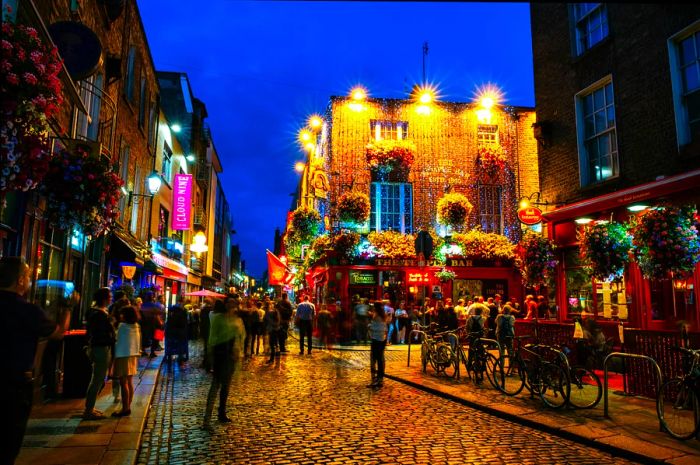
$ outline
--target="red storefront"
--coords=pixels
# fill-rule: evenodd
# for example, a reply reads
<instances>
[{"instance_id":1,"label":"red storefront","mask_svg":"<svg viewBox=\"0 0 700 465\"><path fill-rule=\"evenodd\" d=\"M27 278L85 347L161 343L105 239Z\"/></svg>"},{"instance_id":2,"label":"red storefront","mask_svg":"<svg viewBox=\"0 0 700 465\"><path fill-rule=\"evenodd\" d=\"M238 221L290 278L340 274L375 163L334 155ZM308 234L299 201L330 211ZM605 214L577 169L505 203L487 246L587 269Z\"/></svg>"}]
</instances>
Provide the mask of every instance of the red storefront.
<instances>
[{"instance_id":1,"label":"red storefront","mask_svg":"<svg viewBox=\"0 0 700 465\"><path fill-rule=\"evenodd\" d=\"M163 268L163 275L156 277L156 284L161 287L163 296L165 297L165 302L167 307L174 305L177 301L178 296L182 296L186 291L186 287L188 272L188 268L181 263L168 258L154 252L152 260L157 264Z\"/></svg>"}]
</instances>

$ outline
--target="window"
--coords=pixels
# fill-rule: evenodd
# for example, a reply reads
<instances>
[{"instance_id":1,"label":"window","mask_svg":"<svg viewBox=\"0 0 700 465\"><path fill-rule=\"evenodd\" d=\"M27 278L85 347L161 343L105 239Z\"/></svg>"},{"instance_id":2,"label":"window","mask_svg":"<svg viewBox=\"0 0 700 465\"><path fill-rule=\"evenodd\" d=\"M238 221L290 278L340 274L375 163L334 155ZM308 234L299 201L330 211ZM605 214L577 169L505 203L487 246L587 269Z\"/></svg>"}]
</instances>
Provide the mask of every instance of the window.
<instances>
[{"instance_id":1,"label":"window","mask_svg":"<svg viewBox=\"0 0 700 465\"><path fill-rule=\"evenodd\" d=\"M130 225L130 229L131 233L135 236L140 236L139 225L139 217L141 217L141 213L140 211L143 200L136 203L132 203L132 207ZM144 181L142 177L142 167L137 166L135 170L134 186L133 189L134 194L138 194L141 195L142 193ZM147 200L142 197L141 199Z\"/></svg>"},{"instance_id":2,"label":"window","mask_svg":"<svg viewBox=\"0 0 700 465\"><path fill-rule=\"evenodd\" d=\"M142 77L140 86L139 107L139 127L144 128L144 125L146 117L146 103L147 99L146 92L146 79Z\"/></svg>"},{"instance_id":3,"label":"window","mask_svg":"<svg viewBox=\"0 0 700 465\"><path fill-rule=\"evenodd\" d=\"M370 229L374 231L395 231L403 233L412 233L412 186L408 183L392 183L372 182L371 187L370 198L371 204Z\"/></svg>"},{"instance_id":4,"label":"window","mask_svg":"<svg viewBox=\"0 0 700 465\"><path fill-rule=\"evenodd\" d=\"M684 31L669 41L671 70L678 141L679 145L685 145L700 138L700 22L696 22L690 31Z\"/></svg>"},{"instance_id":5,"label":"window","mask_svg":"<svg viewBox=\"0 0 700 465\"><path fill-rule=\"evenodd\" d=\"M130 153L130 147L126 144L122 144L120 157L119 168L120 177L124 182L125 188L128 189L128 178L129 172L128 168ZM121 196L119 202L119 211L121 212L121 216L120 220L124 223L127 201L129 196Z\"/></svg>"},{"instance_id":6,"label":"window","mask_svg":"<svg viewBox=\"0 0 700 465\"><path fill-rule=\"evenodd\" d=\"M573 4L573 10L576 45L576 54L581 55L608 36L608 27L607 14L604 3L580 3L578 4Z\"/></svg>"},{"instance_id":7,"label":"window","mask_svg":"<svg viewBox=\"0 0 700 465\"><path fill-rule=\"evenodd\" d=\"M169 211L161 205L159 213L158 234L161 239L169 237Z\"/></svg>"},{"instance_id":8,"label":"window","mask_svg":"<svg viewBox=\"0 0 700 465\"><path fill-rule=\"evenodd\" d=\"M498 125L489 125L479 124L477 127L477 143L479 146L488 145L496 145L499 143L498 130Z\"/></svg>"},{"instance_id":9,"label":"window","mask_svg":"<svg viewBox=\"0 0 700 465\"><path fill-rule=\"evenodd\" d=\"M373 137L376 140L381 140L385 139L390 140L400 140L407 139L408 135L408 122L402 121L374 120L370 120L370 124Z\"/></svg>"},{"instance_id":10,"label":"window","mask_svg":"<svg viewBox=\"0 0 700 465\"><path fill-rule=\"evenodd\" d=\"M599 83L577 95L576 102L579 158L581 182L582 186L600 182L618 175L618 157L614 100L612 83L608 78L605 83Z\"/></svg>"},{"instance_id":11,"label":"window","mask_svg":"<svg viewBox=\"0 0 700 465\"><path fill-rule=\"evenodd\" d=\"M169 184L171 184L172 168L172 152L170 148L165 144L164 144L162 156L161 174L165 181Z\"/></svg>"},{"instance_id":12,"label":"window","mask_svg":"<svg viewBox=\"0 0 700 465\"><path fill-rule=\"evenodd\" d=\"M126 97L129 102L132 102L134 97L134 73L135 69L136 49L132 46L129 50L128 54L127 61L126 77L124 81L124 92Z\"/></svg>"},{"instance_id":13,"label":"window","mask_svg":"<svg viewBox=\"0 0 700 465\"><path fill-rule=\"evenodd\" d=\"M149 112L148 135L148 143L151 147L155 146L155 140L157 132L156 131L156 119L157 111L156 102L152 101L149 105Z\"/></svg>"},{"instance_id":14,"label":"window","mask_svg":"<svg viewBox=\"0 0 700 465\"><path fill-rule=\"evenodd\" d=\"M502 204L501 200L502 192L502 187L493 185L480 185L478 188L479 202L479 218L481 229L485 232L491 232L501 234L503 230L502 213Z\"/></svg>"},{"instance_id":15,"label":"window","mask_svg":"<svg viewBox=\"0 0 700 465\"><path fill-rule=\"evenodd\" d=\"M97 140L99 132L101 101L103 82L103 75L98 73L79 83L81 99L84 103L88 113L78 112L77 119L77 133L78 137L93 141Z\"/></svg>"}]
</instances>

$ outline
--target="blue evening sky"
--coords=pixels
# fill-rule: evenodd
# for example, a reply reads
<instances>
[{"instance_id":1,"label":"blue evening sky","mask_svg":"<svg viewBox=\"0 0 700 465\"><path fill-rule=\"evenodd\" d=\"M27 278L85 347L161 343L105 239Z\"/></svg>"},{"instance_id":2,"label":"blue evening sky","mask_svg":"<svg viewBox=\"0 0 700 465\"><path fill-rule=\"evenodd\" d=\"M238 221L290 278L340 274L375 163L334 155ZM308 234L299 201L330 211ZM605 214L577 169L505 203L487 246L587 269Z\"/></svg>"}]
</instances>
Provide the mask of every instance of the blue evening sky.
<instances>
[{"instance_id":1,"label":"blue evening sky","mask_svg":"<svg viewBox=\"0 0 700 465\"><path fill-rule=\"evenodd\" d=\"M195 95L207 105L209 126L224 169L221 177L233 216L235 230L234 243L240 244L248 273L258 278L266 268L265 248L272 249L275 227L282 229L299 178L292 167L303 158L295 137L311 113L323 113L331 95L346 95L354 84L364 84L372 97L406 98L405 90L422 80L422 43L428 41L427 80L437 85L442 100L471 101L477 87L492 82L504 90L507 105L535 106L528 3L344 2L297 2L210 0L137 0L157 70L187 72Z\"/></svg>"}]
</instances>

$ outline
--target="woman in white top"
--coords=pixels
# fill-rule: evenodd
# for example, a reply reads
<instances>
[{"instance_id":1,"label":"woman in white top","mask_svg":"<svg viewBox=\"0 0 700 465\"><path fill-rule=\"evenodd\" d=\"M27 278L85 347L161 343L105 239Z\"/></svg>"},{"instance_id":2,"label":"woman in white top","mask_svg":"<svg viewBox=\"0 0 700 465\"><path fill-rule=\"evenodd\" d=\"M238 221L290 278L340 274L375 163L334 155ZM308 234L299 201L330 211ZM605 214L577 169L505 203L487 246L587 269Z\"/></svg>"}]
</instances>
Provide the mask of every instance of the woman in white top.
<instances>
[{"instance_id":1,"label":"woman in white top","mask_svg":"<svg viewBox=\"0 0 700 465\"><path fill-rule=\"evenodd\" d=\"M385 350L387 342L388 324L388 317L385 312L384 305L380 302L375 302L373 312L373 316L369 324L369 330L371 342L371 364L372 382L366 387L377 388L382 387L385 367Z\"/></svg>"},{"instance_id":2,"label":"woman in white top","mask_svg":"<svg viewBox=\"0 0 700 465\"><path fill-rule=\"evenodd\" d=\"M111 416L118 417L127 416L131 414L130 407L133 397L134 390L132 378L137 373L138 365L138 359L140 355L141 332L137 320L137 314L136 309L132 306L127 306L122 308L121 313L123 321L118 325L115 347L115 355L113 376L119 378L121 388L122 410L113 412Z\"/></svg>"}]
</instances>

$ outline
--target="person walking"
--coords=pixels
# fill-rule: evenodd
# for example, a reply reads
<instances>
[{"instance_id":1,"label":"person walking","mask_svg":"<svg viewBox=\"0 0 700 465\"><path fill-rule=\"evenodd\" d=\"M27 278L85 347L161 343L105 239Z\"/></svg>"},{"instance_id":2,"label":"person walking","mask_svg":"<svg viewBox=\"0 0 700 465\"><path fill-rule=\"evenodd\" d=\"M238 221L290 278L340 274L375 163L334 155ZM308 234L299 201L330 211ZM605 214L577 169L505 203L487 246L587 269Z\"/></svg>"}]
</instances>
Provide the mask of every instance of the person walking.
<instances>
[{"instance_id":1,"label":"person walking","mask_svg":"<svg viewBox=\"0 0 700 465\"><path fill-rule=\"evenodd\" d=\"M276 303L281 322L280 325L279 344L281 353L287 353L286 343L288 336L290 323L293 315L293 307L286 292L282 292L281 299Z\"/></svg>"},{"instance_id":2,"label":"person walking","mask_svg":"<svg viewBox=\"0 0 700 465\"><path fill-rule=\"evenodd\" d=\"M487 306L489 310L487 320L487 325L488 333L487 337L491 339L496 339L496 319L499 314L499 308L492 297L487 298Z\"/></svg>"},{"instance_id":3,"label":"person walking","mask_svg":"<svg viewBox=\"0 0 700 465\"><path fill-rule=\"evenodd\" d=\"M366 387L377 388L382 387L385 368L385 351L388 333L388 317L385 313L384 306L381 302L375 302L373 315L369 325L370 341L371 339L370 364L372 378L371 383Z\"/></svg>"},{"instance_id":4,"label":"person walking","mask_svg":"<svg viewBox=\"0 0 700 465\"><path fill-rule=\"evenodd\" d=\"M253 320L252 329L254 333L254 339L253 344L255 348L255 355L259 355L261 342L263 343L263 354L265 350L265 343L264 341L266 333L266 329L265 316L270 307L269 302L256 302L255 317Z\"/></svg>"},{"instance_id":5,"label":"person walking","mask_svg":"<svg viewBox=\"0 0 700 465\"><path fill-rule=\"evenodd\" d=\"M304 351L304 338L306 337L308 342L307 349L307 354L311 354L312 350L312 337L313 323L316 311L315 310L315 306L309 301L309 297L306 293L302 298L302 302L297 306L295 323L299 330L299 335L300 351L299 355L303 355Z\"/></svg>"},{"instance_id":6,"label":"person walking","mask_svg":"<svg viewBox=\"0 0 700 465\"><path fill-rule=\"evenodd\" d=\"M89 311L87 319L87 333L89 358L92 364L92 375L87 391L83 419L90 420L96 420L105 418L104 413L94 408L97 396L105 384L105 380L110 364L112 351L115 341L115 332L108 313L108 307L111 301L111 290L105 287L95 291L93 298L95 305Z\"/></svg>"},{"instance_id":7,"label":"person walking","mask_svg":"<svg viewBox=\"0 0 700 465\"><path fill-rule=\"evenodd\" d=\"M319 337L322 348L327 349L332 323L333 318L330 312L327 308L326 304L322 304L317 316L317 326L319 330Z\"/></svg>"},{"instance_id":8,"label":"person walking","mask_svg":"<svg viewBox=\"0 0 700 465\"><path fill-rule=\"evenodd\" d=\"M137 374L141 339L140 328L137 322L138 319L136 309L132 306L126 306L121 309L122 322L118 325L114 354L114 360L113 377L119 380L121 391L121 397L122 407L120 411L116 411L112 413L112 417L118 417L127 416L131 414L130 406L133 399L134 390L132 378Z\"/></svg>"},{"instance_id":9,"label":"person walking","mask_svg":"<svg viewBox=\"0 0 700 465\"><path fill-rule=\"evenodd\" d=\"M367 328L369 315L369 308L367 298L363 298L354 306L355 324L355 338L358 343L360 342L367 343L367 338L368 332Z\"/></svg>"},{"instance_id":10,"label":"person walking","mask_svg":"<svg viewBox=\"0 0 700 465\"><path fill-rule=\"evenodd\" d=\"M398 329L397 338L399 344L404 344L406 339L406 333L410 331L409 326L410 321L408 313L406 309L406 305L405 301L401 301L397 307L395 311L395 316L397 324Z\"/></svg>"},{"instance_id":11,"label":"person walking","mask_svg":"<svg viewBox=\"0 0 700 465\"><path fill-rule=\"evenodd\" d=\"M168 312L168 316L165 323L165 336L166 340L165 355L165 360L169 365L172 361L172 356L177 355L178 364L182 364L189 359L188 326L188 314L181 302L171 307Z\"/></svg>"},{"instance_id":12,"label":"person walking","mask_svg":"<svg viewBox=\"0 0 700 465\"><path fill-rule=\"evenodd\" d=\"M214 304L212 298L206 298L200 310L200 336L203 342L203 359L201 367L208 371L211 367L209 362L210 358L208 354L208 340L210 328L210 314L213 309Z\"/></svg>"},{"instance_id":13,"label":"person walking","mask_svg":"<svg viewBox=\"0 0 700 465\"><path fill-rule=\"evenodd\" d=\"M0 351L5 359L5 364L8 369L3 371L2 398L5 403L4 420L6 431L3 436L3 445L0 449L0 463L14 463L20 451L33 403L33 389L34 361L39 339L47 337L51 340L62 339L70 320L70 310L64 310L58 317L59 325L48 319L41 308L25 300L24 296L31 287L31 270L21 257L1 257L0 262L0 300L2 307L0 314L0 325L5 333L0 340Z\"/></svg>"},{"instance_id":14,"label":"person walking","mask_svg":"<svg viewBox=\"0 0 700 465\"><path fill-rule=\"evenodd\" d=\"M267 332L269 339L268 345L270 354L267 363L270 364L274 362L275 356L280 356L279 347L279 342L281 323L281 318L277 309L276 306L271 305L270 302L266 302L262 305L266 308L263 320L264 330Z\"/></svg>"},{"instance_id":15,"label":"person walking","mask_svg":"<svg viewBox=\"0 0 700 465\"><path fill-rule=\"evenodd\" d=\"M397 323L394 313L395 313L395 309L391 305L390 299L384 299L383 303L384 305L384 311L388 321L388 328L387 345L391 345L393 343L394 337L393 339L394 333L398 332L396 327Z\"/></svg>"},{"instance_id":16,"label":"person walking","mask_svg":"<svg viewBox=\"0 0 700 465\"><path fill-rule=\"evenodd\" d=\"M210 355L213 369L212 380L207 399L203 424L203 428L208 429L210 425L210 420L216 400L217 393L219 398L218 413L218 421L224 423L232 422L226 412L226 405L232 376L240 359L242 344L244 336L244 328L243 323L237 315L227 312L226 306L223 301L217 300L210 315L210 329L208 342Z\"/></svg>"}]
</instances>

